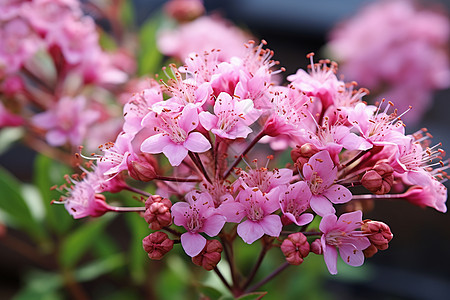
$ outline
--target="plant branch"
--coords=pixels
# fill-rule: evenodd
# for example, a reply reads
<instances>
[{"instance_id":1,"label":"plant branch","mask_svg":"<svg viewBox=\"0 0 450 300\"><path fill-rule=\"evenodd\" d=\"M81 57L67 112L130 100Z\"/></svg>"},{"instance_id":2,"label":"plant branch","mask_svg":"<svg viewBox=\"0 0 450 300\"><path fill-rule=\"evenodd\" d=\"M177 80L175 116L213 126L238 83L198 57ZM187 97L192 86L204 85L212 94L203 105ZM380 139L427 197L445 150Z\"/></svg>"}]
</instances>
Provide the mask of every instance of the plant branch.
<instances>
[{"instance_id":1,"label":"plant branch","mask_svg":"<svg viewBox=\"0 0 450 300\"><path fill-rule=\"evenodd\" d=\"M255 291L278 275L280 273L289 266L289 262L285 262L265 278L250 288L245 292L249 293Z\"/></svg>"}]
</instances>

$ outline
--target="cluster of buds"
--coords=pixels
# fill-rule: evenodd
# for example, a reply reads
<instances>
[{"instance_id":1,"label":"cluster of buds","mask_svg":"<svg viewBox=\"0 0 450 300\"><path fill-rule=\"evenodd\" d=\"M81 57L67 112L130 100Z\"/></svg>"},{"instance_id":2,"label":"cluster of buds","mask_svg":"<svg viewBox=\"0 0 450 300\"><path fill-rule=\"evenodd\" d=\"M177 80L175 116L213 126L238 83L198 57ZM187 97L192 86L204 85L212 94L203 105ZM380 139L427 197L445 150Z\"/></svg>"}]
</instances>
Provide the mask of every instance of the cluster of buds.
<instances>
[{"instance_id":1,"label":"cluster of buds","mask_svg":"<svg viewBox=\"0 0 450 300\"><path fill-rule=\"evenodd\" d=\"M232 242L237 238L250 245L260 240L263 254L270 249L281 249L288 264L300 265L310 252L322 255L330 273L337 274L338 253L344 262L352 266L362 266L365 257L385 249L392 236L388 226L380 222L362 220L363 210L355 209L343 213L341 203L349 208L353 202L375 201L379 199L406 200L418 204L417 198L426 197L420 204L433 207L442 212L446 211L447 191L443 183L447 178L448 161L443 161L444 151L429 145L430 138L424 130L406 136L404 123L392 103L383 99L377 106L367 105L361 98L368 92L363 89L355 90L355 85L338 80L336 64L325 59L314 64L313 54L307 55L311 62L309 72L301 69L286 78L291 82L286 86L279 85L273 75L285 71L272 58L273 54L264 41L259 45L252 42L245 45L245 54L220 62L217 50L189 55L181 69L173 65L164 69L169 79L133 95L124 107L124 125L115 142L101 148L104 153L93 156L96 161L95 170L101 174L94 185L100 186L129 176L145 187L153 187L155 196L131 186L132 180L122 180L125 189L135 192L146 198L145 207L121 209L142 212L151 229L156 231L144 239L143 246L151 258L160 259L178 243L197 266L220 272L215 267L220 260L222 251L232 260ZM280 157L252 150L260 143L267 143L274 149L283 149L290 152L293 163L285 167L276 167ZM254 271L243 287L233 266L233 287L224 282L232 291L241 290L253 279ZM405 187L402 194L390 193L394 184ZM91 203L81 201L78 196L79 206L89 211ZM261 156L269 158L265 166L257 166ZM308 227L315 218L320 225L312 231ZM66 199L75 202L74 195L69 194ZM261 264L262 254L256 265ZM242 162L248 165L240 168Z\"/></svg>"}]
</instances>

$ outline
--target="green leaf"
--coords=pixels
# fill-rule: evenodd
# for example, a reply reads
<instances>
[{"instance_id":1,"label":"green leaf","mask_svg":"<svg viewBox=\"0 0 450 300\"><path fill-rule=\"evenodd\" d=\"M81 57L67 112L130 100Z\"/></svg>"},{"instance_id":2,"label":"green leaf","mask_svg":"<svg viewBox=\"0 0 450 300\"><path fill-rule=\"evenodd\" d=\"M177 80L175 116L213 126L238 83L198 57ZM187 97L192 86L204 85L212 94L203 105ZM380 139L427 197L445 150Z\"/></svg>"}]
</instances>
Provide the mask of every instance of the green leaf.
<instances>
[{"instance_id":1,"label":"green leaf","mask_svg":"<svg viewBox=\"0 0 450 300\"><path fill-rule=\"evenodd\" d=\"M11 128L5 127L7 128L2 128L0 131L0 154L2 154L8 150L13 143L17 141L23 136L25 132L24 128L20 127L9 127Z\"/></svg>"},{"instance_id":2,"label":"green leaf","mask_svg":"<svg viewBox=\"0 0 450 300\"><path fill-rule=\"evenodd\" d=\"M122 2L121 13L121 18L124 25L129 28L133 28L135 25L135 16L134 7L131 0L126 0Z\"/></svg>"},{"instance_id":3,"label":"green leaf","mask_svg":"<svg viewBox=\"0 0 450 300\"><path fill-rule=\"evenodd\" d=\"M38 240L44 237L45 233L43 229L34 217L21 193L22 189L22 186L19 181L7 171L0 167L0 210L6 215L8 220L13 223L10 225L16 226L26 231L34 238Z\"/></svg>"},{"instance_id":4,"label":"green leaf","mask_svg":"<svg viewBox=\"0 0 450 300\"><path fill-rule=\"evenodd\" d=\"M13 298L13 300L51 300L64 299L58 294L58 290L63 286L63 279L60 274L48 272L38 271L32 271L23 278L26 283L25 287L17 294Z\"/></svg>"},{"instance_id":5,"label":"green leaf","mask_svg":"<svg viewBox=\"0 0 450 300\"><path fill-rule=\"evenodd\" d=\"M105 227L112 219L114 215L106 215L96 219L91 220L84 224L70 235L64 240L62 245L59 259L62 265L67 268L70 268L74 266L92 245L95 240L102 234Z\"/></svg>"},{"instance_id":6,"label":"green leaf","mask_svg":"<svg viewBox=\"0 0 450 300\"><path fill-rule=\"evenodd\" d=\"M90 263L77 269L75 272L75 278L80 282L85 281L89 281L95 279L116 269L124 265L125 261L124 255L120 254L115 254L117 255L109 256L104 258Z\"/></svg>"},{"instance_id":7,"label":"green leaf","mask_svg":"<svg viewBox=\"0 0 450 300\"><path fill-rule=\"evenodd\" d=\"M99 43L102 49L103 49L107 51L113 51L117 49L117 45L114 39L107 33L103 30L100 31L99 39Z\"/></svg>"},{"instance_id":8,"label":"green leaf","mask_svg":"<svg viewBox=\"0 0 450 300\"><path fill-rule=\"evenodd\" d=\"M146 74L152 74L156 73L161 66L163 56L159 51L156 45L156 36L157 30L161 22L162 18L161 14L157 14L150 17L142 26L139 33L139 37L140 49L138 57L138 64L139 68L138 73L140 77Z\"/></svg>"},{"instance_id":9,"label":"green leaf","mask_svg":"<svg viewBox=\"0 0 450 300\"><path fill-rule=\"evenodd\" d=\"M69 174L71 171L68 167L49 158L43 155L38 155L35 160L33 182L40 192L46 217L45 220L46 224L56 233L61 235L67 232L75 223L73 219L65 209L63 205L50 205L51 200L57 199L61 196L61 192L54 190L50 190L51 186L65 184L64 175Z\"/></svg>"},{"instance_id":10,"label":"green leaf","mask_svg":"<svg viewBox=\"0 0 450 300\"><path fill-rule=\"evenodd\" d=\"M216 289L212 287L203 285L200 285L197 287L200 293L208 298L208 299L213 300L217 300L221 298L222 297L222 293Z\"/></svg>"},{"instance_id":11,"label":"green leaf","mask_svg":"<svg viewBox=\"0 0 450 300\"><path fill-rule=\"evenodd\" d=\"M269 292L253 292L255 293L249 293L241 296L236 300L259 300L263 298Z\"/></svg>"}]
</instances>

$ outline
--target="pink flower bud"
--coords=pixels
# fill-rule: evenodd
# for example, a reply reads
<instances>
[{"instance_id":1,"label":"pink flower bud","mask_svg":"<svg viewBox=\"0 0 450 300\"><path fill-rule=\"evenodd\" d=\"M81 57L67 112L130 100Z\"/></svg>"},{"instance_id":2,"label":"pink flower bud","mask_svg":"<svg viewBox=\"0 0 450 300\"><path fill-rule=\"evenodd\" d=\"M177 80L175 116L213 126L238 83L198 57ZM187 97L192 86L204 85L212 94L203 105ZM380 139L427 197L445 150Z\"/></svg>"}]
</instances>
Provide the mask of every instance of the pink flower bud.
<instances>
[{"instance_id":1,"label":"pink flower bud","mask_svg":"<svg viewBox=\"0 0 450 300\"><path fill-rule=\"evenodd\" d=\"M138 155L132 155L128 156L127 161L127 165L129 174L132 178L137 180L146 182L155 179L157 175L156 169L157 163L155 159L151 154L146 153L142 153Z\"/></svg>"},{"instance_id":2,"label":"pink flower bud","mask_svg":"<svg viewBox=\"0 0 450 300\"><path fill-rule=\"evenodd\" d=\"M152 195L146 200L145 205L146 209L150 209L149 208L153 203L157 202L161 202L165 204L169 208L171 208L172 204L170 200L166 198L164 198L159 195Z\"/></svg>"},{"instance_id":3,"label":"pink flower bud","mask_svg":"<svg viewBox=\"0 0 450 300\"><path fill-rule=\"evenodd\" d=\"M310 246L307 240L306 236L301 233L293 233L286 238L281 245L281 249L286 258L288 263L294 265L300 265L303 261L305 257L309 254L310 250Z\"/></svg>"},{"instance_id":4,"label":"pink flower bud","mask_svg":"<svg viewBox=\"0 0 450 300\"><path fill-rule=\"evenodd\" d=\"M361 226L361 230L366 234L372 245L376 247L379 250L384 250L388 248L388 243L392 240L393 236L390 230L389 226L382 222L377 221L365 220Z\"/></svg>"},{"instance_id":5,"label":"pink flower bud","mask_svg":"<svg viewBox=\"0 0 450 300\"><path fill-rule=\"evenodd\" d=\"M394 169L386 162L379 162L370 170L365 173L361 181L362 185L366 188L371 192L375 194L385 194L390 191L393 184L394 178L393 173Z\"/></svg>"},{"instance_id":6,"label":"pink flower bud","mask_svg":"<svg viewBox=\"0 0 450 300\"><path fill-rule=\"evenodd\" d=\"M311 252L315 253L315 254L319 255L323 254L323 251L321 241L320 239L315 239L311 244Z\"/></svg>"},{"instance_id":7,"label":"pink flower bud","mask_svg":"<svg viewBox=\"0 0 450 300\"><path fill-rule=\"evenodd\" d=\"M165 12L171 17L175 19L180 22L186 22L191 21L202 15L205 11L202 0L172 0L167 2L164 8Z\"/></svg>"},{"instance_id":8,"label":"pink flower bud","mask_svg":"<svg viewBox=\"0 0 450 300\"><path fill-rule=\"evenodd\" d=\"M150 206L145 212L144 217L147 223L149 223L149 228L153 230L159 230L165 227L170 225L172 221L172 218L170 210L170 206L168 206L163 202L153 202Z\"/></svg>"},{"instance_id":9,"label":"pink flower bud","mask_svg":"<svg viewBox=\"0 0 450 300\"><path fill-rule=\"evenodd\" d=\"M173 248L174 241L169 239L168 235L166 233L158 231L153 233L149 235L143 239L143 246L144 250L148 253L149 258L155 260L160 260L167 253Z\"/></svg>"},{"instance_id":10,"label":"pink flower bud","mask_svg":"<svg viewBox=\"0 0 450 300\"><path fill-rule=\"evenodd\" d=\"M306 143L301 146L296 146L296 148L291 151L291 157L292 159L300 169L302 169L304 164L307 163L310 158L315 154L319 152L319 149L314 145L310 143Z\"/></svg>"},{"instance_id":11,"label":"pink flower bud","mask_svg":"<svg viewBox=\"0 0 450 300\"><path fill-rule=\"evenodd\" d=\"M202 267L206 270L210 271L210 270L214 269L219 262L221 258L221 254L223 247L218 240L212 239L214 240L208 240L203 250L196 256L192 257L192 262L197 265Z\"/></svg>"}]
</instances>

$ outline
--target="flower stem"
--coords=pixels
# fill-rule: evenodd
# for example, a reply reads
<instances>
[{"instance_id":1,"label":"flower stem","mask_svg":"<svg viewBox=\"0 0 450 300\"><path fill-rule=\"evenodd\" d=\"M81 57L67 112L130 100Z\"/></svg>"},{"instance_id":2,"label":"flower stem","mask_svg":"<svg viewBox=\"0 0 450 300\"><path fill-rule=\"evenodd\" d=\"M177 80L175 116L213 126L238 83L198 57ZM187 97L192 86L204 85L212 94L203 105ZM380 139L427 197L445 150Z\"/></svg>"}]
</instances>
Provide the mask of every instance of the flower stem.
<instances>
[{"instance_id":1,"label":"flower stem","mask_svg":"<svg viewBox=\"0 0 450 300\"><path fill-rule=\"evenodd\" d=\"M159 175L154 179L166 181L183 182L200 182L203 180L196 178L178 178L174 177L160 176Z\"/></svg>"},{"instance_id":2,"label":"flower stem","mask_svg":"<svg viewBox=\"0 0 450 300\"><path fill-rule=\"evenodd\" d=\"M146 208L144 207L118 207L110 206L110 211L119 212L123 213L126 212L145 212Z\"/></svg>"},{"instance_id":3,"label":"flower stem","mask_svg":"<svg viewBox=\"0 0 450 300\"><path fill-rule=\"evenodd\" d=\"M244 291L250 284L254 278L264 258L266 253L267 253L268 247L267 248L264 244L263 247L261 250L260 254L256 263L253 268L244 285L243 286Z\"/></svg>"},{"instance_id":4,"label":"flower stem","mask_svg":"<svg viewBox=\"0 0 450 300\"><path fill-rule=\"evenodd\" d=\"M209 183L213 183L212 182L207 173L202 163L198 154L194 154L193 152L189 151L189 156L194 164L197 168L199 171Z\"/></svg>"},{"instance_id":5,"label":"flower stem","mask_svg":"<svg viewBox=\"0 0 450 300\"><path fill-rule=\"evenodd\" d=\"M140 194L146 197L150 197L151 195L151 194L136 188L130 186L126 186L125 189L132 192Z\"/></svg>"},{"instance_id":6,"label":"flower stem","mask_svg":"<svg viewBox=\"0 0 450 300\"><path fill-rule=\"evenodd\" d=\"M232 288L231 287L222 274L218 269L217 267L213 267L215 268L213 269L218 276L222 282L227 288L228 290L232 291Z\"/></svg>"},{"instance_id":7,"label":"flower stem","mask_svg":"<svg viewBox=\"0 0 450 300\"><path fill-rule=\"evenodd\" d=\"M265 136L264 130L262 130L252 141L244 150L240 155L236 157L235 161L233 163L224 174L223 177L225 179L229 176L232 171L239 163L242 159L256 144L261 138Z\"/></svg>"},{"instance_id":8,"label":"flower stem","mask_svg":"<svg viewBox=\"0 0 450 300\"><path fill-rule=\"evenodd\" d=\"M289 262L285 262L265 278L250 288L245 292L249 293L252 292L258 289L265 284L271 280L289 266Z\"/></svg>"},{"instance_id":9,"label":"flower stem","mask_svg":"<svg viewBox=\"0 0 450 300\"><path fill-rule=\"evenodd\" d=\"M162 229L176 236L180 236L183 234L178 231L169 227L165 227Z\"/></svg>"}]
</instances>

